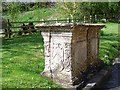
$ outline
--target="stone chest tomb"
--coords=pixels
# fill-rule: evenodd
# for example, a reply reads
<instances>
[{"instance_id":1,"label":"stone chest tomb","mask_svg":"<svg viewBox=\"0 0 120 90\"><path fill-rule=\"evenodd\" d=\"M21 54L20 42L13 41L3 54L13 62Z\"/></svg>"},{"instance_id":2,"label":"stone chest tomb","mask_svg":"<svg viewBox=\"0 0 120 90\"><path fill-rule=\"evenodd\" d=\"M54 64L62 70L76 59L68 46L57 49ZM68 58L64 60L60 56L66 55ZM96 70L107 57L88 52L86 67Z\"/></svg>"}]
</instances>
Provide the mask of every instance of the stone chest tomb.
<instances>
[{"instance_id":1,"label":"stone chest tomb","mask_svg":"<svg viewBox=\"0 0 120 90\"><path fill-rule=\"evenodd\" d=\"M43 73L42 71L42 75L50 78L59 83L65 87L69 86L70 85L74 85L76 81L80 79L81 77L81 72L84 72L90 64L91 65L95 65L97 66L100 62L98 58L99 46L99 39L100 29L104 27L104 25L98 24L89 24L71 23L65 23L61 24L58 23L54 24L40 24L36 25L36 28L40 29L42 32L41 32L44 39L45 57L45 67Z\"/></svg>"}]
</instances>

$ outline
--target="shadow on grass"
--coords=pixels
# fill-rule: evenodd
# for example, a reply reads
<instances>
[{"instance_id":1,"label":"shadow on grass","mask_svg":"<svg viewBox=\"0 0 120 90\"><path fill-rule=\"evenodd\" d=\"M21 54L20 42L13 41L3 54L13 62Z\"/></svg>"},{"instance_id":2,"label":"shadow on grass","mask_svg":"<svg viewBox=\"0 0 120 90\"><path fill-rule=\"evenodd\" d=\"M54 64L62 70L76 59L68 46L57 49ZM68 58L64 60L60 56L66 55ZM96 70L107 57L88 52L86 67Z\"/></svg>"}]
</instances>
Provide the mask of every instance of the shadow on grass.
<instances>
[{"instance_id":1,"label":"shadow on grass","mask_svg":"<svg viewBox=\"0 0 120 90\"><path fill-rule=\"evenodd\" d=\"M104 34L106 35L102 35L100 38L100 44L99 55L101 60L106 64L112 64L113 59L120 53L119 49L120 51L120 41L119 43L120 37L116 34Z\"/></svg>"},{"instance_id":2,"label":"shadow on grass","mask_svg":"<svg viewBox=\"0 0 120 90\"><path fill-rule=\"evenodd\" d=\"M100 44L102 42L103 43L109 44L108 43L113 47L119 49L120 49L120 36L119 36L116 34L104 34L106 35L101 35L100 40Z\"/></svg>"},{"instance_id":3,"label":"shadow on grass","mask_svg":"<svg viewBox=\"0 0 120 90\"><path fill-rule=\"evenodd\" d=\"M41 35L39 34L32 34L34 35L24 36L17 37L10 39L6 40L2 40L2 44L4 45L8 45L11 46L9 45L13 46L17 45L22 46L20 45L24 43L35 44L39 44L37 43L42 44L43 44L43 39ZM4 48L4 47L3 46L3 48Z\"/></svg>"},{"instance_id":4,"label":"shadow on grass","mask_svg":"<svg viewBox=\"0 0 120 90\"><path fill-rule=\"evenodd\" d=\"M107 34L103 35L99 38L102 40L106 40L115 41L119 41L120 39L120 37L116 34Z\"/></svg>"},{"instance_id":5,"label":"shadow on grass","mask_svg":"<svg viewBox=\"0 0 120 90\"><path fill-rule=\"evenodd\" d=\"M39 34L34 34L34 35L19 37L6 40L3 40L2 43L2 50L5 51L9 52L14 55L18 55L25 54L27 55L27 53L32 50L43 49L44 48L43 43L43 39L41 35ZM31 53L28 54L29 56L30 54Z\"/></svg>"},{"instance_id":6,"label":"shadow on grass","mask_svg":"<svg viewBox=\"0 0 120 90\"><path fill-rule=\"evenodd\" d=\"M120 74L120 63L115 63L112 67L112 71L111 76L107 82L106 82L102 88L103 88L103 90L113 89L111 90L115 89L113 90L119 90L120 86L120 76L119 78Z\"/></svg>"}]
</instances>

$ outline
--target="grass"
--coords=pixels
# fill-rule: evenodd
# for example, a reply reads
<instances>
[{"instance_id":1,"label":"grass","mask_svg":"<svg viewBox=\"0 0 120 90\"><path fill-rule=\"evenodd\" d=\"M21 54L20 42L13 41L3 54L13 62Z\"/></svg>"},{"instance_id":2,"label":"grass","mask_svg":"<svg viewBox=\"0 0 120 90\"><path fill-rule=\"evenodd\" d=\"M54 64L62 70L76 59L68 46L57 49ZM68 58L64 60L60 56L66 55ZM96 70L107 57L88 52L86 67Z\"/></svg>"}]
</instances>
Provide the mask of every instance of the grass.
<instances>
[{"instance_id":1,"label":"grass","mask_svg":"<svg viewBox=\"0 0 120 90\"><path fill-rule=\"evenodd\" d=\"M61 9L60 8L56 6L57 7L45 8L39 8L32 11L25 12L21 13L14 18L10 16L10 13L9 15L5 14L3 14L3 17L7 19L10 19L10 21L38 21L42 19L46 19L44 20L51 19L56 19L56 18L60 19L65 17L66 16L61 13Z\"/></svg>"},{"instance_id":2,"label":"grass","mask_svg":"<svg viewBox=\"0 0 120 90\"><path fill-rule=\"evenodd\" d=\"M100 55L99 53L100 58L105 64L110 65L111 65L113 60L120 52L119 53L120 47L120 42L119 44L118 39L120 39L120 38L116 37L115 39L115 36L107 37L109 36L102 36L100 42L101 40L100 47Z\"/></svg>"},{"instance_id":3,"label":"grass","mask_svg":"<svg viewBox=\"0 0 120 90\"><path fill-rule=\"evenodd\" d=\"M57 85L52 81L40 75L44 68L44 52L43 41L41 35L37 34L33 34L35 35L21 37L3 41L2 50L2 88L52 88L61 87Z\"/></svg>"},{"instance_id":4,"label":"grass","mask_svg":"<svg viewBox=\"0 0 120 90\"><path fill-rule=\"evenodd\" d=\"M118 35L118 23L114 23L108 22L107 23L103 23L107 26L101 30L105 31L104 32L104 35L107 35L105 36L109 35L109 36L114 34Z\"/></svg>"},{"instance_id":5,"label":"grass","mask_svg":"<svg viewBox=\"0 0 120 90\"><path fill-rule=\"evenodd\" d=\"M18 38L16 37L8 40L4 40L3 42L2 49L2 87L5 88L59 88L60 86L56 84L52 81L46 78L41 76L40 73L43 71L44 67L44 53L43 40L40 34L35 34L33 35L20 37ZM118 40L120 40L120 37L118 37L118 24L116 23L105 23L106 26L107 27L102 29L103 33L100 39L99 57L106 65L110 65L112 62L112 61L120 52L119 53L120 48L120 44ZM44 9L44 8L42 9L38 9L20 14L17 18L16 18L12 20L18 21L30 21L44 19L54 19L55 17L58 18L62 18L65 16L59 14L60 12L59 8L50 8ZM11 20L13 19L9 17L9 15L8 18ZM6 17L8 16L4 16L5 17Z\"/></svg>"},{"instance_id":6,"label":"grass","mask_svg":"<svg viewBox=\"0 0 120 90\"><path fill-rule=\"evenodd\" d=\"M50 88L61 87L52 81L40 75L44 68L44 52L43 41L41 35L37 34L34 35L21 37L3 41L2 50L2 87L5 88ZM10 21L37 21L43 19L53 19L54 16L57 15L58 9L60 8L39 8L41 9L36 9L32 11L26 12L19 14L16 18L12 18L10 15L4 14L3 15L4 18L10 19ZM11 26L19 26L22 24L14 24ZM20 30L18 29L11 29L14 30Z\"/></svg>"},{"instance_id":7,"label":"grass","mask_svg":"<svg viewBox=\"0 0 120 90\"><path fill-rule=\"evenodd\" d=\"M43 40L40 34L36 34L29 36L25 36L17 38L17 37L12 39L6 40L3 41L2 50L2 87L5 88L51 88L59 88L60 86L56 84L52 81L40 75L44 68L44 53ZM111 35L109 30L108 33L105 27L104 29L106 30L106 34L102 36L101 35L100 44L100 53L99 55L103 62L108 65L112 63L113 58L115 58L117 54L118 55L120 48L120 43L118 47L118 41L120 38L115 34ZM112 23L112 24L116 26L116 23ZM110 33L110 37L109 35ZM113 29L114 31L114 28Z\"/></svg>"},{"instance_id":8,"label":"grass","mask_svg":"<svg viewBox=\"0 0 120 90\"><path fill-rule=\"evenodd\" d=\"M100 52L99 56L102 61L106 64L108 65L112 64L113 59L119 54L120 54L120 41L119 43L120 37L118 35L118 23L105 23L106 27L107 28L103 28L102 31L103 31L103 35L101 35L100 42L100 48L99 52L100 50L99 54Z\"/></svg>"}]
</instances>

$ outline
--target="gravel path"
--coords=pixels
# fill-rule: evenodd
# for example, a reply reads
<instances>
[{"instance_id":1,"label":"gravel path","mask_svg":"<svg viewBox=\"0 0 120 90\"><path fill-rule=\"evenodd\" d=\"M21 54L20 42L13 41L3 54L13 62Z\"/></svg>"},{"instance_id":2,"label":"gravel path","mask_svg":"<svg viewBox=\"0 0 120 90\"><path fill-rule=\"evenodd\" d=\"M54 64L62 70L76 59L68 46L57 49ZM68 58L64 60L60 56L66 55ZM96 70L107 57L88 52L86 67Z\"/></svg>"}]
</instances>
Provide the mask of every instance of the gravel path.
<instances>
[{"instance_id":1,"label":"gravel path","mask_svg":"<svg viewBox=\"0 0 120 90\"><path fill-rule=\"evenodd\" d=\"M115 62L112 67L112 71L110 79L105 83L103 87L104 89L105 90L120 90L120 54L119 57L118 56L115 60Z\"/></svg>"}]
</instances>

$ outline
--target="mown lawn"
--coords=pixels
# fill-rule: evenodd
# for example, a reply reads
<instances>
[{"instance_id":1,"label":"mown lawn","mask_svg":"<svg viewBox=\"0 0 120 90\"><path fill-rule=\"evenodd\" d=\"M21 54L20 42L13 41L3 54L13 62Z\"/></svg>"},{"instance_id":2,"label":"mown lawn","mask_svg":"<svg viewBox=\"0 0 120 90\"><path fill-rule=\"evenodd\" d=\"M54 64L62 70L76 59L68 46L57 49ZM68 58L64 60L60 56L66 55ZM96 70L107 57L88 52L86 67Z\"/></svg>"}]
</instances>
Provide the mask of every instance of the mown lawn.
<instances>
[{"instance_id":1,"label":"mown lawn","mask_svg":"<svg viewBox=\"0 0 120 90\"><path fill-rule=\"evenodd\" d=\"M54 83L50 80L49 80L46 78L41 76L40 73L43 71L44 67L44 51L43 42L42 38L40 34L36 34L29 36L25 36L17 38L13 38L8 40L3 40L2 51L2 88L51 88L60 87Z\"/></svg>"},{"instance_id":2,"label":"mown lawn","mask_svg":"<svg viewBox=\"0 0 120 90\"><path fill-rule=\"evenodd\" d=\"M14 38L7 40L3 40L2 44L2 87L5 88L56 88L61 87L50 80L40 75L44 68L44 53L43 40L41 35L39 34L34 34L34 35L19 37ZM118 32L117 26L118 24L116 23L106 23L107 28L105 28L103 29L103 33L100 40L100 53L99 55L103 62L109 65L110 64L112 63L113 58L114 58L118 55L120 47L118 40L120 40L120 36L119 38L117 34Z\"/></svg>"},{"instance_id":3,"label":"mown lawn","mask_svg":"<svg viewBox=\"0 0 120 90\"><path fill-rule=\"evenodd\" d=\"M100 48L99 52L100 50L99 54L100 58L104 63L108 65L112 64L113 59L119 54L120 54L120 36L118 36L118 30L119 26L118 28L118 23L105 23L106 27L102 29L103 33L101 34L100 41Z\"/></svg>"}]
</instances>

